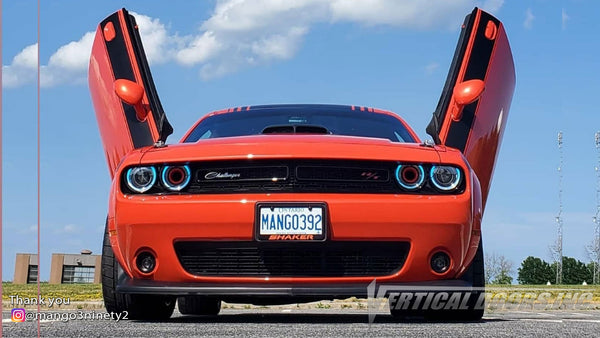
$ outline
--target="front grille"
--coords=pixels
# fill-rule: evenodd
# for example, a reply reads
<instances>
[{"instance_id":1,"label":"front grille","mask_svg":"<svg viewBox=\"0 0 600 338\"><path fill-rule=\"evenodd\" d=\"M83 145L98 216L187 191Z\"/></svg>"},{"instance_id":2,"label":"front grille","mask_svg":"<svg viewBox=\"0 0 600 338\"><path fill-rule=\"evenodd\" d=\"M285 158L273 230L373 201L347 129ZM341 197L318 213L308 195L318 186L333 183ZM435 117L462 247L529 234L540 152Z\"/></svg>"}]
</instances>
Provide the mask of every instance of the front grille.
<instances>
[{"instance_id":1,"label":"front grille","mask_svg":"<svg viewBox=\"0 0 600 338\"><path fill-rule=\"evenodd\" d=\"M260 161L227 161L200 163L191 163L193 178L185 192L194 194L201 193L225 193L302 192L357 193L396 193L400 191L392 175L398 162L330 160L322 160L318 161L310 160L262 160Z\"/></svg>"},{"instance_id":2,"label":"front grille","mask_svg":"<svg viewBox=\"0 0 600 338\"><path fill-rule=\"evenodd\" d=\"M319 166L314 166L300 165L296 167L296 178L300 181L317 181L319 180L324 181L357 182L381 183L385 183L389 181L389 170L386 168L368 168L366 165L362 167L345 167Z\"/></svg>"},{"instance_id":3,"label":"front grille","mask_svg":"<svg viewBox=\"0 0 600 338\"><path fill-rule=\"evenodd\" d=\"M187 241L181 241L174 244L175 251L182 266L187 272L197 276L282 277L337 277L384 276L394 274L402 268L409 250L410 245L406 242L379 241L375 242L352 241L300 242L227 242L215 241L211 242Z\"/></svg>"}]
</instances>

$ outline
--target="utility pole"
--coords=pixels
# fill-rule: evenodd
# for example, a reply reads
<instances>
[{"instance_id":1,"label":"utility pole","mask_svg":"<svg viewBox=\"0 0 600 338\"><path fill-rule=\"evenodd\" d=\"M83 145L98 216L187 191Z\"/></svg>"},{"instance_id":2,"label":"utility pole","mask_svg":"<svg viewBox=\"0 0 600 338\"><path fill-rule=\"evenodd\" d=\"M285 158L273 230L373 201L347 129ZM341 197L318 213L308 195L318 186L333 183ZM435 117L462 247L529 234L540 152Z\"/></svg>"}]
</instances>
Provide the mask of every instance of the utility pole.
<instances>
[{"instance_id":1,"label":"utility pole","mask_svg":"<svg viewBox=\"0 0 600 338\"><path fill-rule=\"evenodd\" d=\"M593 269L593 284L600 284L600 132L595 132L595 145L597 152L597 163L595 167L596 179L596 211L594 216L593 221L595 225L594 230L594 239L592 243L593 247L592 249Z\"/></svg>"},{"instance_id":2,"label":"utility pole","mask_svg":"<svg viewBox=\"0 0 600 338\"><path fill-rule=\"evenodd\" d=\"M563 205L562 197L563 187L563 176L562 169L564 160L563 153L563 134L561 130L558 134L558 138L559 162L558 172L559 176L559 189L558 193L559 203L559 210L558 214L556 218L557 226L557 238L556 243L555 254L558 256L556 260L556 284L558 285L562 283L562 272L563 254L562 250L563 242L563 221L562 217Z\"/></svg>"}]
</instances>

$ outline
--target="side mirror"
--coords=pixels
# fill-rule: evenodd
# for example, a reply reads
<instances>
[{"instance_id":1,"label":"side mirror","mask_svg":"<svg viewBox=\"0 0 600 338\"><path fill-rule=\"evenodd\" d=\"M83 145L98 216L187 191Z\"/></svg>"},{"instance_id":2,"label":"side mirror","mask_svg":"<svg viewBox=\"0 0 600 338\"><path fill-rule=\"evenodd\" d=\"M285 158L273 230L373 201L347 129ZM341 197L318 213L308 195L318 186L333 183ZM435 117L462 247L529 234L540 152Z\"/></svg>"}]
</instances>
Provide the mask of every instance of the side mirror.
<instances>
[{"instance_id":1,"label":"side mirror","mask_svg":"<svg viewBox=\"0 0 600 338\"><path fill-rule=\"evenodd\" d=\"M131 105L135 105L141 102L144 92L143 88L135 82L129 80L123 79L117 79L114 83L115 91L118 97L126 103Z\"/></svg>"},{"instance_id":2,"label":"side mirror","mask_svg":"<svg viewBox=\"0 0 600 338\"><path fill-rule=\"evenodd\" d=\"M483 92L485 88L485 83L481 80L475 79L462 82L455 86L453 91L454 105L452 115L453 121L459 121L462 117L462 110L464 106L472 103L479 99Z\"/></svg>"},{"instance_id":3,"label":"side mirror","mask_svg":"<svg viewBox=\"0 0 600 338\"><path fill-rule=\"evenodd\" d=\"M114 83L115 92L118 97L123 101L128 104L134 106L136 113L137 118L141 121L145 120L148 114L148 112L144 108L142 104L142 99L144 94L144 90L141 86L134 82L126 79L117 79Z\"/></svg>"}]
</instances>

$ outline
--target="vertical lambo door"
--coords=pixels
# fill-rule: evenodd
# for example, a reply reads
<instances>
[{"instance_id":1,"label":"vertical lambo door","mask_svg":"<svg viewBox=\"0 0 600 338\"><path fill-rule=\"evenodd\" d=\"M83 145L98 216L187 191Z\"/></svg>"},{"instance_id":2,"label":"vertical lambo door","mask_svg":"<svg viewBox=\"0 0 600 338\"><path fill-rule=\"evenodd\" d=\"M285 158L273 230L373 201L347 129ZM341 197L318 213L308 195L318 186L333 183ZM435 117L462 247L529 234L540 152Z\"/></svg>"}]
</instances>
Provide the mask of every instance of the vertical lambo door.
<instances>
[{"instance_id":1,"label":"vertical lambo door","mask_svg":"<svg viewBox=\"0 0 600 338\"><path fill-rule=\"evenodd\" d=\"M97 29L92 49L89 67L89 85L93 103L110 172L112 178L123 156L135 149L165 141L173 130L166 117L156 91L142 44L135 18L123 8L101 22Z\"/></svg>"},{"instance_id":2,"label":"vertical lambo door","mask_svg":"<svg viewBox=\"0 0 600 338\"><path fill-rule=\"evenodd\" d=\"M459 40L440 100L427 130L436 143L460 150L465 156L478 177L481 187L483 209L486 202L491 180L515 86L515 74L513 60L508 40L502 23L494 17L476 7L465 19Z\"/></svg>"},{"instance_id":3,"label":"vertical lambo door","mask_svg":"<svg viewBox=\"0 0 600 338\"><path fill-rule=\"evenodd\" d=\"M515 86L515 73L512 55L506 33L501 22L489 14L476 8L465 19L457 46L441 97L427 130L437 144L456 149L462 152L477 176L481 190L481 216L484 211L496 161L498 154ZM474 295L481 296L481 290L485 284L483 251L479 229L473 229L469 252L464 261L471 262L461 278L471 282L472 286L480 288ZM469 310L459 315L470 320L479 320L483 314L483 308L470 306Z\"/></svg>"},{"instance_id":4,"label":"vertical lambo door","mask_svg":"<svg viewBox=\"0 0 600 338\"><path fill-rule=\"evenodd\" d=\"M111 177L113 177L124 156L137 149L163 142L173 131L165 115L157 94L147 62L135 18L123 8L101 22L97 29L90 58L88 78L90 90ZM127 313L129 319L165 319L171 316L175 303L175 298L161 295L141 295L116 293L116 284L123 275L116 257L120 255L118 250L112 251L111 242L116 244L116 236L109 238L109 222L107 218L102 254L102 278L103 298L107 311L114 313Z\"/></svg>"}]
</instances>

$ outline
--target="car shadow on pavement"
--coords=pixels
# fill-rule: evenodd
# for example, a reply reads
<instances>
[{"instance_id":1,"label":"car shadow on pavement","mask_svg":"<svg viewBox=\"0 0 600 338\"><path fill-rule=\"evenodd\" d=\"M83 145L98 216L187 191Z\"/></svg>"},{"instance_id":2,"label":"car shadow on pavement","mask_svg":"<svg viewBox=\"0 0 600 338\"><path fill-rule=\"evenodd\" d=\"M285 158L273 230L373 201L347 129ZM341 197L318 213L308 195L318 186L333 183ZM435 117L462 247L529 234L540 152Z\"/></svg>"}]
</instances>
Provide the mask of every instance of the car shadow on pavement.
<instances>
[{"instance_id":1,"label":"car shadow on pavement","mask_svg":"<svg viewBox=\"0 0 600 338\"><path fill-rule=\"evenodd\" d=\"M168 322L187 323L280 323L284 324L289 323L362 323L369 324L369 319L368 314L341 314L291 313L240 313L236 314L223 314L216 316L180 316L171 318ZM413 323L417 324L421 323L425 324L434 323L465 323L484 324L490 322L505 321L504 319L496 318L483 319L477 322L471 322L456 320L431 320L420 317L396 318L390 315L382 314L377 314L374 319L373 323Z\"/></svg>"}]
</instances>

